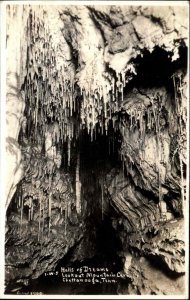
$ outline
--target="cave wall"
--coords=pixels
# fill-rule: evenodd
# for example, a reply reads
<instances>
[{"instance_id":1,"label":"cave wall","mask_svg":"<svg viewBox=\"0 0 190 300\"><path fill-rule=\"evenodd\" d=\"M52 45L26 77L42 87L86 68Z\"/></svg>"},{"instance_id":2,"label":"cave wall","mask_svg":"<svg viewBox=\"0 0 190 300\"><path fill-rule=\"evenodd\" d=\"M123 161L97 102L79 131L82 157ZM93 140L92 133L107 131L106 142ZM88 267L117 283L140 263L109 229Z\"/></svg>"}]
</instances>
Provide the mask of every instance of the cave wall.
<instances>
[{"instance_id":1,"label":"cave wall","mask_svg":"<svg viewBox=\"0 0 190 300\"><path fill-rule=\"evenodd\" d=\"M47 26L51 39L53 55L56 50L56 69L61 77L62 69L69 70L64 73L64 80L73 82L74 78L81 90L94 94L98 88L103 96L104 105L100 103L99 112L103 110L106 115L108 110L102 108L108 103L108 92L114 89L114 82L122 94L123 87L132 77L135 72L135 63L130 61L139 55L143 56L145 49L152 52L156 45L167 51L173 61L179 56L178 50L181 43L187 44L187 21L184 23L187 18L187 10L183 7L166 7L163 12L159 7L117 6L79 7L81 6L64 7L38 8L18 5L18 6L8 8L7 13L7 73L15 83L16 88L20 89L24 80L23 75L27 72L25 63L20 63L21 57L26 62L27 45L26 40L26 32L29 11L32 11L36 18L43 20L41 26ZM91 103L91 112L88 111L88 101L84 101L82 105L81 116L82 123L90 123L93 125L96 121L98 112ZM42 61L37 61L42 45L40 41L45 33L41 31L38 35L40 39L36 38L34 45L39 52L36 58L35 64L32 68L33 75L39 72L35 69ZM18 107L10 104L9 115L11 108L16 115L19 105L20 107L19 116L22 115L24 105L20 96L20 102ZM7 130L13 137L17 141L19 129L18 124L9 130ZM10 126L17 123L7 121ZM15 32L14 28L19 28L23 29ZM88 119L84 116L87 109ZM92 42L91 35L96 37ZM7 195L11 187L7 187ZM47 15L51 9L51 16ZM118 107L113 107L114 112ZM14 42L20 40L20 44ZM112 77L114 70L116 75ZM118 106L116 100L114 106ZM44 20L46 20L45 25L43 25ZM35 54L31 52L31 57Z\"/></svg>"},{"instance_id":2,"label":"cave wall","mask_svg":"<svg viewBox=\"0 0 190 300\"><path fill-rule=\"evenodd\" d=\"M6 70L6 83L7 87L6 94L6 152L7 159L6 181L6 193L5 197L6 201L6 208L7 208L11 200L16 189L17 184L22 177L23 172L21 160L21 154L20 147L18 144L18 136L22 121L25 103L25 102L20 90L22 80L23 72L23 65L21 62L21 57L26 57L25 50L21 44L17 42L26 37L22 25L22 20L25 20L22 8L17 6L11 9L7 8L7 24L6 41L7 45ZM14 30L17 26L21 29L14 32Z\"/></svg>"},{"instance_id":3,"label":"cave wall","mask_svg":"<svg viewBox=\"0 0 190 300\"><path fill-rule=\"evenodd\" d=\"M92 141L96 138L97 134L108 135L111 127L112 134L121 133L121 146L118 151L121 167L119 171L111 169L100 183L105 203L109 202L118 215L113 220L113 225L123 244L122 258L127 267L123 269L132 282L127 289L128 293L168 293L172 280L168 279L168 283L162 289L146 283L143 276L148 276L149 267L154 274L161 272L164 279L168 278L167 272L152 267L151 257L156 257L178 276L179 286L172 293L182 293L182 277L184 273L184 258L183 217L185 209L186 168L187 74L186 65L182 66L177 62L186 58L182 57L180 49L188 47L188 27L187 8L182 6L160 8L155 6L47 6L9 5L7 11L7 158L9 162L7 174L7 189L6 196L8 235L6 255L6 262L9 267L7 281L20 278L20 269L24 270L22 276L36 278L46 271L55 268L60 259L80 243L80 250L76 250L75 257L82 259L87 255L93 256L95 249L92 241L91 251L85 248L86 242L90 243L88 229L85 223L87 215L93 214L93 210L82 195L79 147L80 132L85 128ZM141 72L138 67L147 54L154 54L157 49L162 49L167 57L168 66L172 66L167 78L160 83L161 72L155 69L155 80L149 85L142 80L141 84L136 80ZM141 263L146 269L138 274L142 281L135 281L134 272L139 272L138 268ZM13 250L17 260L16 266L12 254L15 236L19 245ZM163 245L165 253L157 245L165 244L165 240L169 240L169 249ZM165 237L161 230L172 233ZM126 288L121 287L120 293L126 293ZM170 253L175 243L176 252ZM155 235L153 239L149 237L149 233ZM31 242L30 251L26 247ZM143 72L146 78L146 66ZM135 262L128 266L130 260Z\"/></svg>"}]
</instances>

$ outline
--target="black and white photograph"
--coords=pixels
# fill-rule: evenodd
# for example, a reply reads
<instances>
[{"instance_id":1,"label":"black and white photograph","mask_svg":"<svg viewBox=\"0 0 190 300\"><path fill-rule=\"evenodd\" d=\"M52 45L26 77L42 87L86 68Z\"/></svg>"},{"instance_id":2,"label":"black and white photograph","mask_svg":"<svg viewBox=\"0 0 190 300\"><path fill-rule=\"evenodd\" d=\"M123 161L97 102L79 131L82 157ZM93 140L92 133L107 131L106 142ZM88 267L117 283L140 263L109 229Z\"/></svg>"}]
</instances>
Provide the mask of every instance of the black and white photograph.
<instances>
[{"instance_id":1,"label":"black and white photograph","mask_svg":"<svg viewBox=\"0 0 190 300\"><path fill-rule=\"evenodd\" d=\"M0 206L1 246L0 299L40 298L91 297L100 296L104 298L142 299L188 299L189 229L189 72L189 1L7 1L1 1L1 10L1 197Z\"/></svg>"}]
</instances>

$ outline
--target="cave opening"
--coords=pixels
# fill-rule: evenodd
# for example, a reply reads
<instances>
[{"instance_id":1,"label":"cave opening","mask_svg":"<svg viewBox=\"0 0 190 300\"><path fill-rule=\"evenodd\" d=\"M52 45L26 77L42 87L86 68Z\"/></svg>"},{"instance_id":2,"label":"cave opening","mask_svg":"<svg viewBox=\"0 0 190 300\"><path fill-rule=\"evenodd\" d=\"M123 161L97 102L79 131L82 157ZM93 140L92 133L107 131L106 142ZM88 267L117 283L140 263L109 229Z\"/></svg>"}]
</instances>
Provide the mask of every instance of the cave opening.
<instances>
[{"instance_id":1,"label":"cave opening","mask_svg":"<svg viewBox=\"0 0 190 300\"><path fill-rule=\"evenodd\" d=\"M20 145L22 149L23 161L26 173L18 186L17 190L7 211L10 228L14 222L15 213L18 230L18 239L22 239L22 233L30 232L38 245L45 241L44 235L50 237L52 233L56 234L61 232L65 239L72 236L76 230L74 226L82 224L83 240L77 235L79 251L75 248L61 258L57 264L56 269L59 273L62 266L79 268L85 264L96 267L107 266L114 272L120 272L123 267L123 261L118 254L122 249L122 238L118 235L126 230L127 234L133 231L136 224L135 210L144 210L147 217L147 205L151 202L155 210L160 201L160 190L165 187L156 176L156 188L149 187L145 188L141 174L141 160L134 164L135 158L139 159L139 152L145 140L145 136L149 138L156 136L157 141L156 148L159 142L158 129L164 136L169 127L169 116L166 108L161 106L159 102L161 98L157 97L156 93L165 88L170 97L166 101L172 102L176 92L172 76L180 70L185 74L187 67L187 48L183 44L179 49L179 58L172 62L172 54L156 46L151 53L145 49L142 55L132 61L136 67L136 73L123 89L109 92L110 101L109 105L105 104L100 89L97 98L92 98L89 106L86 92L67 80L55 90L58 78L57 73L53 72L50 77L44 80L43 68L38 68L32 78L30 65L22 89L25 94L24 120L22 124L18 139ZM176 191L172 191L163 196L162 200L166 202L167 208L176 218L181 216L181 210L173 205L171 198L180 197L180 189L178 185ZM143 207L137 204L132 208L132 229L128 230L125 218L128 212L123 209L127 201L132 203L140 200L148 199ZM175 155L173 162L178 176L186 176L185 163L181 162L181 170L179 156ZM94 127L87 119L92 120L93 110L97 100L102 106ZM47 289L43 284L45 275L43 274L37 286L34 280L30 284L31 291L42 288ZM134 187L131 195L118 200L120 191L125 191L130 185ZM107 181L112 171L115 178L113 189L107 186ZM115 288L107 285L105 293L116 293ZM136 144L134 154L127 147L132 141ZM111 196L121 205L119 208L110 203ZM108 70L115 80L114 90L118 82L113 70ZM86 292L93 293L93 285L85 286ZM155 90L155 101L151 102L150 91ZM14 239L9 239L6 245L11 247ZM50 290L54 284L53 276L49 282ZM76 293L80 294L80 288L75 285ZM86 119L82 121L82 114L87 113ZM161 111L162 123L157 119ZM145 123L145 129L143 134L141 124ZM56 228L59 221L61 225L58 232ZM51 254L47 254L44 260L51 258ZM136 212L140 220L141 212ZM114 228L112 218L117 224ZM80 259L82 251L86 254ZM123 144L126 151L122 152ZM119 217L118 211L123 214ZM148 217L146 222L151 223ZM178 78L176 82L180 87ZM56 287L61 290L63 286ZM151 229L147 236L151 235ZM108 114L110 119L106 120ZM179 116L178 120L183 121Z\"/></svg>"},{"instance_id":2,"label":"cave opening","mask_svg":"<svg viewBox=\"0 0 190 300\"><path fill-rule=\"evenodd\" d=\"M56 294L67 293L82 294L86 293L91 294L116 294L117 290L116 285L112 283L94 285L88 283L82 286L79 284L67 284L67 288L61 281L61 267L78 269L86 266L89 268L106 268L114 274L122 271L123 263L121 257L118 256L118 251L121 251L121 242L117 235L115 230L112 225L112 220L109 216L113 214L113 208L110 206L108 193L104 188L104 183L109 172L114 169L121 169L122 164L120 154L120 148L122 140L121 133L117 130L115 131L110 121L107 132L101 129L98 123L96 126L96 135L93 140L86 128L82 129L80 133L76 151L73 160L76 168L77 151L79 153L80 161L81 200L83 204L82 209L84 208L86 212L84 215L85 229L83 245L83 251L88 252L92 251L92 254L88 253L90 257L80 260L76 259L76 249L74 249L67 255L61 259L57 265L56 269L59 273L60 279L59 283L55 285L56 280L53 276L49 281L49 290L56 289ZM44 281L46 292L48 293L47 289L45 275L42 275L37 288L42 289ZM70 170L71 174L73 168L71 164ZM118 283L121 280L117 279Z\"/></svg>"},{"instance_id":3,"label":"cave opening","mask_svg":"<svg viewBox=\"0 0 190 300\"><path fill-rule=\"evenodd\" d=\"M187 145L186 126L188 121L187 98L187 63L188 45L187 32L188 28L185 8L170 6L166 8L143 6L60 6L7 6L7 76L6 85L7 99L6 124L8 128L6 143L8 177L6 185L5 288L5 294L36 295L46 294L73 295L97 294L110 295L162 295L182 293L185 262L184 224L186 207ZM78 280L72 281L72 276Z\"/></svg>"},{"instance_id":4,"label":"cave opening","mask_svg":"<svg viewBox=\"0 0 190 300\"><path fill-rule=\"evenodd\" d=\"M104 184L107 174L113 169L122 169L122 163L120 155L120 150L122 139L120 131L113 128L112 122L110 122L107 132L100 127L98 123L96 125L96 136L93 141L86 128L81 129L78 140L73 139L71 143L70 164L68 167L68 144L66 142L59 146L62 156L60 168L60 172L65 172L71 179L70 183L75 191L75 175L77 162L77 158L80 158L79 168L80 172L82 210L85 211L82 216L78 216L79 220L82 219L85 224L83 248L83 251L89 252L89 258L81 261L76 259L76 249L72 250L58 262L56 269L59 273L59 281L57 276L52 275L47 279L45 273L36 280L30 280L26 287L22 287L21 292L40 292L60 294L65 293L84 294L85 291L91 294L97 294L97 292L107 294L116 294L116 285L109 284L95 286L91 284L79 285L67 284L67 288L62 282L62 278L60 274L61 267L70 267L79 268L85 266L98 268L102 267L107 268L115 274L122 270L123 265L122 260L116 253L121 250L121 243L112 225L110 214L114 213L112 207L110 207L109 198L105 189L104 191ZM12 213L18 214L18 200L23 182L26 184L24 179L20 184L15 194L7 212L8 219ZM26 223L29 214L30 208L27 204L30 193L24 198L23 202L22 219L22 223ZM19 283L11 282L7 287L7 291L12 290L19 287ZM23 134L21 129L19 141L23 143ZM37 208L38 201L34 197L32 201ZM12 245L12 240L8 241L7 246ZM44 148L40 154L44 156ZM32 220L29 225L32 226ZM92 244L91 248L88 244ZM31 180L28 185L31 185Z\"/></svg>"},{"instance_id":5,"label":"cave opening","mask_svg":"<svg viewBox=\"0 0 190 300\"><path fill-rule=\"evenodd\" d=\"M105 178L108 173L115 168L121 170L123 167L120 153L122 141L122 136L120 130L115 131L110 121L107 132L96 124L95 130L92 137L88 132L87 127L80 131L76 153L73 153L73 162L76 167L77 151L80 157L80 177L82 189L82 202L86 202L86 209L89 213L85 218L86 228L89 228L86 232L86 242L89 238L94 239L95 255L90 259L83 261L72 261L72 255L61 260L56 269L60 271L61 266L80 267L85 264L89 266L108 266L115 272L121 271L123 267L123 263L118 253L122 248L121 241L117 236L112 224L111 218L114 214L109 204L109 199L104 198L104 207L102 207L102 191ZM186 65L187 50L184 46L179 49L180 57L175 62L171 62L171 54L159 48L157 48L151 53L145 51L143 58L138 57L136 61L137 69L137 76L134 77L124 90L124 97L127 96L129 91L135 89L139 88L146 92L147 89L154 88L160 88L165 87L170 95L174 96L174 90L172 76L177 70L185 69ZM158 204L159 200L155 193L144 190L137 186L136 189L145 197L152 200ZM115 115L119 123L129 118L128 112L122 110ZM84 287L90 294L97 293L97 286L95 290L91 284ZM128 180L133 181L131 174L127 174L125 167L123 171L124 177L128 176ZM115 290L108 286L107 292L104 289L104 293L115 293ZM78 294L83 293L83 289L81 290L75 287ZM179 217L180 213L174 213L175 217ZM166 205L170 208L170 200ZM169 196L165 196L164 200L165 202ZM71 162L70 173L73 167ZM149 231L146 236L149 237Z\"/></svg>"},{"instance_id":6,"label":"cave opening","mask_svg":"<svg viewBox=\"0 0 190 300\"><path fill-rule=\"evenodd\" d=\"M117 130L114 126L112 120L109 123L107 129L96 122L95 129L91 135L86 127L80 128L78 137L73 137L70 146L70 152L68 152L68 141L64 141L60 145L57 141L56 146L61 154L61 163L60 170L70 175L72 188L76 194L75 186L77 162L79 157L79 173L81 185L81 197L82 207L86 212L81 217L85 223L83 248L88 252L89 241L92 244L91 249L93 249L91 257L80 261L76 259L76 249L72 251L58 262L56 269L59 273L60 280L55 285L56 277L50 276L47 290L47 279L44 274L39 278L30 282L30 292L42 290L53 292L54 288L56 294L62 293L66 286L61 281L60 271L62 266L79 268L84 265L97 267L104 266L115 272L121 271L123 267L123 260L117 255L122 248L121 241L113 227L112 220L113 215L117 220L117 215L114 210L110 205L108 192L104 189L106 177L112 170L122 171L124 179L133 183L133 175L127 172L127 167L123 166L123 162L121 156L121 147L123 140L120 125L124 122L130 122L129 113L122 108L111 116L117 120ZM182 69L186 67L185 60L187 53L187 49L183 47L180 50L180 57L176 62L171 62L170 55L164 50L157 48L151 53L145 51L143 58L137 57L136 61L137 69L137 74L127 85L123 91L125 101L128 102L128 92L136 93L136 89L140 89L142 94L150 88L159 87L165 87L170 94L174 94L173 82L171 77L178 69ZM81 288L77 283L76 286L70 285L67 286L69 293L83 294L84 290L90 294L96 294L98 289L91 285L86 285ZM142 196L152 200L157 204L159 201L158 197L154 192L144 190L137 186L136 189ZM108 284L103 287L99 286L100 294L104 288L104 294L116 294L115 287ZM77 112L75 112L71 120L76 128L80 126ZM16 199L8 209L7 215L8 217L11 211L16 211ZM29 118L26 134L27 138L30 139L31 123ZM19 143L27 143L27 139L24 140L22 128L19 137ZM23 215L26 217L29 213L30 207L26 205L23 208ZM171 198L168 194L164 199L172 212L172 206L169 200ZM45 145L43 145L41 154L45 155ZM28 116L28 106L25 107L25 115ZM176 217L180 216L179 212L173 212ZM18 193L15 193L14 199L18 198ZM53 121L48 119L49 125ZM77 111L80 112L80 104ZM146 121L147 116L143 117ZM132 167L137 170L135 165Z\"/></svg>"}]
</instances>

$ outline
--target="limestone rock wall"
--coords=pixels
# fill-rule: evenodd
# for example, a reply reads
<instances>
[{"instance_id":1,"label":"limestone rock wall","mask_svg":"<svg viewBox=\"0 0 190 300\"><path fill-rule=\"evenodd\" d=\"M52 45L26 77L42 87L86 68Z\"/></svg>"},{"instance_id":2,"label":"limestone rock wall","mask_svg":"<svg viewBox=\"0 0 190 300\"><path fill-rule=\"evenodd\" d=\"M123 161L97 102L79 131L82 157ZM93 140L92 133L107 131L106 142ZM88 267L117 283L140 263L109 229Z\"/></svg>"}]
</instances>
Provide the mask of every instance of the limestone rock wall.
<instances>
[{"instance_id":1,"label":"limestone rock wall","mask_svg":"<svg viewBox=\"0 0 190 300\"><path fill-rule=\"evenodd\" d=\"M82 194L80 155L80 138L82 130L86 130L92 142L100 135L107 137L111 131L112 148L116 137L120 136L119 167L108 171L105 178L101 177L100 184L106 207L106 212L113 220L113 226L122 243L123 251L120 255L123 259L124 271L131 283L120 287L120 294L167 294L173 279L169 278L168 269L175 274L177 285L170 293L175 294L182 292L181 284L184 271L184 254L183 221L186 199L186 169L187 81L186 58L182 54L182 50L188 47L188 20L186 7L127 6L123 5L111 6L24 6L11 4L7 9L7 157L8 162L6 199L7 211L7 241L6 245L7 281L24 279L27 277L36 278L48 270L55 269L59 261L73 248L80 246L75 255L76 259L93 256L95 250L93 240L91 250L86 250L84 240L90 241L89 229L86 220L92 215L96 205L91 206ZM146 81L146 67L142 70L139 66L148 53L149 57L162 49L170 71L159 84L160 75L158 68L148 79L155 78L149 87ZM155 279L160 274L162 282L166 282L161 289L150 277L150 272ZM153 268L152 257L157 257L162 266ZM97 205L99 209L102 200L98 199ZM113 217L113 208L117 216Z\"/></svg>"}]
</instances>

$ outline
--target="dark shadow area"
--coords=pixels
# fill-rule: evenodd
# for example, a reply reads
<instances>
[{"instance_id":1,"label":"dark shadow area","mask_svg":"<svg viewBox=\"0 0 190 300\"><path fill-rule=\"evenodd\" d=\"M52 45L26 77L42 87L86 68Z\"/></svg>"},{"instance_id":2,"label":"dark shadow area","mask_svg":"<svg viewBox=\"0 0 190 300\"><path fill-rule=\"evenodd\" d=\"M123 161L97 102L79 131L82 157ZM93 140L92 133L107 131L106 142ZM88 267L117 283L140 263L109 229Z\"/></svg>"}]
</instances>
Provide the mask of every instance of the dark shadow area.
<instances>
[{"instance_id":1,"label":"dark shadow area","mask_svg":"<svg viewBox=\"0 0 190 300\"><path fill-rule=\"evenodd\" d=\"M165 86L167 90L173 93L174 92L173 88L172 75L178 70L183 70L183 71L187 70L187 61L188 55L187 48L185 45L179 47L179 57L176 61L172 61L172 52L168 52L156 46L151 54L148 50L145 50L142 58L140 55L133 61L136 66L137 75L134 75L133 79L129 82L123 92L126 93L134 87L141 87L145 88L158 87Z\"/></svg>"},{"instance_id":2,"label":"dark shadow area","mask_svg":"<svg viewBox=\"0 0 190 300\"><path fill-rule=\"evenodd\" d=\"M80 153L80 178L82 186L81 197L82 195L82 203L86 202L85 212L83 216L86 227L82 240L75 244L59 262L55 270L45 274L34 280L30 280L26 286L13 282L7 286L7 292L17 289L20 294L30 295L34 293L65 295L69 294L80 295L94 295L98 294L103 295L117 295L118 284L122 279L117 277L117 273L122 271L123 267L122 259L116 254L122 250L121 242L116 232L112 226L112 221L109 215L109 201L103 189L103 184L106 174L114 168L122 167L119 154L119 150L121 145L121 137L119 131L114 131L111 123L109 126L107 134L105 130L102 131L97 123L96 130L96 138L92 140L86 129L81 131L78 146L74 148L71 162L72 164L69 169L70 173L74 169L76 162L76 158L77 152ZM105 276L105 282L100 278L98 283L88 282L81 283L79 282L64 282L61 271L63 267L76 270L72 273L77 273L76 269L84 268L105 269L107 274L115 274L114 278L115 282L108 282L113 279ZM87 253L91 251L89 244L93 244L94 254L89 253L86 259L82 260L77 260L78 248L82 247L83 251ZM102 197L104 197L104 208L102 211ZM98 276L99 271L89 272Z\"/></svg>"},{"instance_id":3,"label":"dark shadow area","mask_svg":"<svg viewBox=\"0 0 190 300\"><path fill-rule=\"evenodd\" d=\"M176 279L181 276L184 275L184 272L180 273L178 273L169 269L168 265L166 264L164 260L162 260L160 256L157 256L149 254L146 257L149 261L151 264L151 268L159 270L164 273L168 275L166 276L169 277L171 279Z\"/></svg>"},{"instance_id":4,"label":"dark shadow area","mask_svg":"<svg viewBox=\"0 0 190 300\"><path fill-rule=\"evenodd\" d=\"M123 248L119 235L119 230L124 230L123 224L118 225L118 233L113 229L111 216L117 213L111 210L108 194L104 188L104 184L106 176L111 170L123 168L120 155L120 150L122 139L119 129L114 129L111 120L108 125L108 129L102 128L98 122L92 135L85 129L77 130L76 138L71 141L71 155L70 164L68 167L68 143L66 141L59 145L59 150L62 156L61 168L66 173L68 172L71 178L74 189L75 187L77 158L79 158L79 168L81 187L81 196L85 211L79 216L79 220L85 223L85 231L81 233L82 238L73 245L67 253L58 263L55 270L45 273L37 279L30 280L26 278L26 283L11 281L6 288L6 293L29 295L39 293L46 294L69 295L117 295L119 283L123 284L123 280L117 273L123 271L123 263L121 258L118 254ZM184 46L179 48L179 54L180 58L173 62L171 60L172 53L169 53L162 49L156 47L152 53L145 50L143 57L138 56L135 60L137 67L137 75L129 82L124 90L125 95L134 88L166 87L167 91L172 95L174 92L172 76L177 70L183 70L187 68L187 48ZM63 280L63 269L74 270L67 273L80 275L80 269L85 278L86 273L98 275L101 268L107 270L105 274L115 274L116 282L110 281L103 281L98 277L96 283L87 281L83 282L71 281ZM166 274L170 278L174 279L182 275L171 271L163 260L157 256L153 256L149 255L147 258L153 268L160 270ZM140 194L158 204L159 199L154 190L150 191L142 188L136 185L134 179L130 173L124 168L124 174ZM170 200L175 196L176 191L167 195L164 199L175 217L179 217L179 213L174 210ZM18 196L18 192L16 192L8 209L7 216L12 212L16 212L16 202L15 200ZM121 110L118 114L118 123L122 120L129 121L129 115ZM26 136L29 136L35 125L30 121L26 129ZM80 121L77 117L77 113L81 111L79 106L77 112L73 117L76 129ZM80 259L79 252L89 253L85 259ZM137 166L133 165L133 168L136 174L141 175ZM29 102L26 101L25 115L27 117ZM23 139L22 132L18 140L22 145ZM28 215L28 208L23 208L24 215ZM154 237L154 232L150 232L149 238ZM125 280L125 286L126 290L129 281ZM85 271L85 267L88 270L95 269L95 271ZM11 240L7 242L14 244L15 241ZM92 247L94 251L90 254ZM31 267L27 265L22 267ZM69 277L65 279L73 279ZM78 59L76 55L75 60Z\"/></svg>"}]
</instances>

